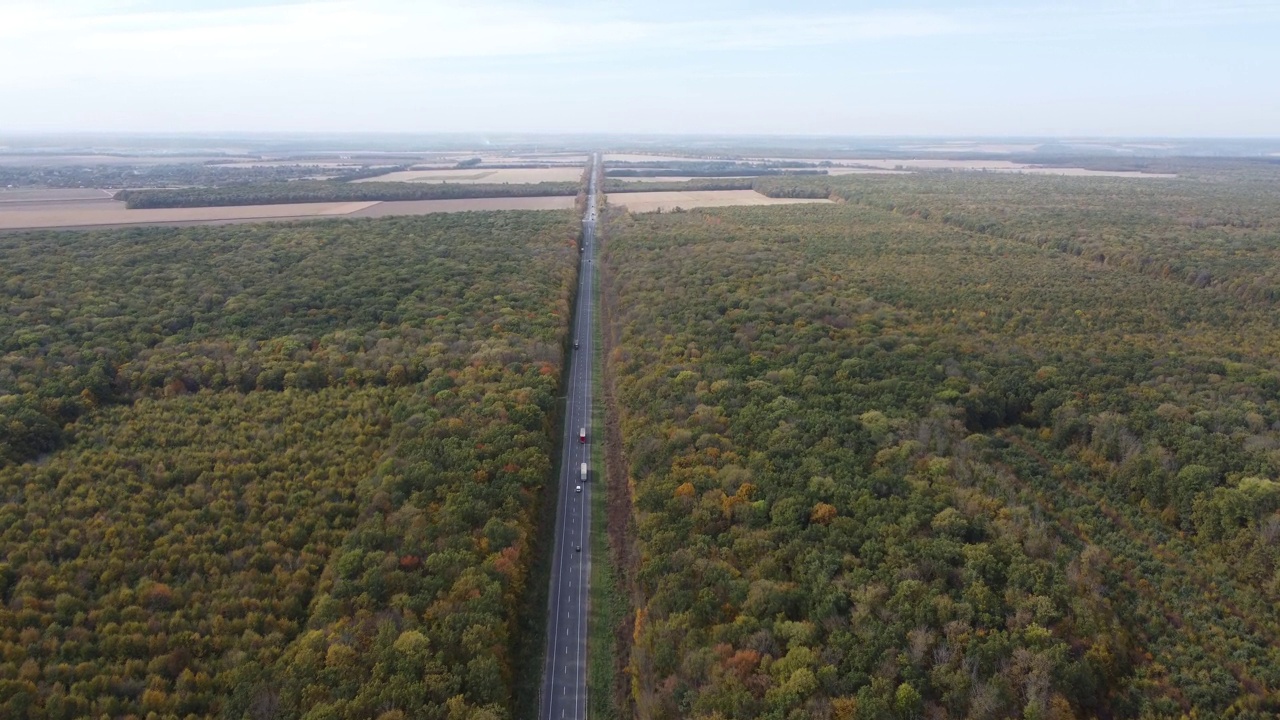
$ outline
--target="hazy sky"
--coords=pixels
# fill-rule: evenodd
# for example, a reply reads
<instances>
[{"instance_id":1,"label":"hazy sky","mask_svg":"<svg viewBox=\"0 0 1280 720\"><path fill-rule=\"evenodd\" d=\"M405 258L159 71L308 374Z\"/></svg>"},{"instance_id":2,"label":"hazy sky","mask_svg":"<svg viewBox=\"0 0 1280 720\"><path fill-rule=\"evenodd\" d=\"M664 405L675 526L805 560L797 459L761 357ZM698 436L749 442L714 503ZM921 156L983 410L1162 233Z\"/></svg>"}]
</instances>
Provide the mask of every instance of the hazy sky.
<instances>
[{"instance_id":1,"label":"hazy sky","mask_svg":"<svg viewBox=\"0 0 1280 720\"><path fill-rule=\"evenodd\" d=\"M1280 3L1215 0L1036 2L851 1L607 0L339 0L325 3L246 0L0 0L0 131L445 131L993 135L1280 136Z\"/></svg>"}]
</instances>

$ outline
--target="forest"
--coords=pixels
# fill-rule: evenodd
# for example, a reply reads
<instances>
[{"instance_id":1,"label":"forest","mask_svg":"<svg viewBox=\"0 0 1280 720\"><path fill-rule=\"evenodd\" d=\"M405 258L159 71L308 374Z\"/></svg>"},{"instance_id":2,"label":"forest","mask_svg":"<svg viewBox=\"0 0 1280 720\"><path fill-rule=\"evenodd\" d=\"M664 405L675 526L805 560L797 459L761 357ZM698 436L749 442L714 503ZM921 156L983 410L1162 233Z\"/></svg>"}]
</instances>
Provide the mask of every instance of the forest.
<instances>
[{"instance_id":1,"label":"forest","mask_svg":"<svg viewBox=\"0 0 1280 720\"><path fill-rule=\"evenodd\" d=\"M673 180L631 181L606 177L602 186L603 190L608 193L715 190L748 190L753 189L755 181L751 178L727 177L719 178L711 177L695 178L688 180Z\"/></svg>"},{"instance_id":2,"label":"forest","mask_svg":"<svg viewBox=\"0 0 1280 720\"><path fill-rule=\"evenodd\" d=\"M5 428L0 483L0 718L146 717L503 719L512 717L513 636L533 552L535 521L551 470L556 405L576 268L579 222L571 212L500 212L285 224L17 234L0 238L4 310L0 317L0 426Z\"/></svg>"},{"instance_id":3,"label":"forest","mask_svg":"<svg viewBox=\"0 0 1280 720\"><path fill-rule=\"evenodd\" d=\"M1267 172L1248 169L1157 181L960 174L760 180L776 191L833 196L835 205L707 209L669 214L610 213L602 245L608 381L619 413L621 474L608 480L625 498L634 544L612 538L633 605L621 661L632 682L620 698L638 718L891 718L1276 717L1280 704L1280 338L1272 279L1280 268L1280 205Z\"/></svg>"},{"instance_id":4,"label":"forest","mask_svg":"<svg viewBox=\"0 0 1280 720\"><path fill-rule=\"evenodd\" d=\"M136 189L124 190L116 194L116 199L125 201L129 209L205 207L328 202L401 201L503 197L568 196L577 195L581 186L574 182L505 183L499 184L376 182L350 183L334 181L299 181L277 183L256 183L174 189Z\"/></svg>"}]
</instances>

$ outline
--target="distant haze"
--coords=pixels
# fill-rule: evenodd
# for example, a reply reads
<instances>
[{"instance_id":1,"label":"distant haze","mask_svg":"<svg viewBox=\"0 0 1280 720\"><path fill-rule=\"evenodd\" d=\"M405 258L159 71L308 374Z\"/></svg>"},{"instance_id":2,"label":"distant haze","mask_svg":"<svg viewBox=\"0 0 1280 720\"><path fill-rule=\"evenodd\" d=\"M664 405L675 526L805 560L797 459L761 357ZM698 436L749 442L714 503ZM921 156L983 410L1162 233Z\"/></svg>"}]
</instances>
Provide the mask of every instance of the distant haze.
<instances>
[{"instance_id":1,"label":"distant haze","mask_svg":"<svg viewBox=\"0 0 1280 720\"><path fill-rule=\"evenodd\" d=\"M1274 72L1280 65L1280 5L1275 3L1193 0L1058 3L838 2L834 0L647 2L356 0L325 2L193 0L179 4L154 0L0 0L0 132L556 132L864 135L1270 137L1280 135L1280 94Z\"/></svg>"}]
</instances>

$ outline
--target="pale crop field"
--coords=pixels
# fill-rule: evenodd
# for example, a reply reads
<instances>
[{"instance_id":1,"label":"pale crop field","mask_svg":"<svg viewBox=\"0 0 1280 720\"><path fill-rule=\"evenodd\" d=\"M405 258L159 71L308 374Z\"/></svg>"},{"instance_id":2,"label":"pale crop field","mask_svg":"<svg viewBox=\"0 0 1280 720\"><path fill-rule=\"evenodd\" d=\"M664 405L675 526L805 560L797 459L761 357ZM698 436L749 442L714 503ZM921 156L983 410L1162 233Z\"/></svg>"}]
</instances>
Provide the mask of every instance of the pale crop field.
<instances>
[{"instance_id":1,"label":"pale crop field","mask_svg":"<svg viewBox=\"0 0 1280 720\"><path fill-rule=\"evenodd\" d=\"M1128 178L1177 178L1177 174L1167 173L1158 173L1134 171L1107 171L1078 168L1032 167L1017 170L999 171L1027 174L1052 175L1076 177L1105 177Z\"/></svg>"},{"instance_id":2,"label":"pale crop field","mask_svg":"<svg viewBox=\"0 0 1280 720\"><path fill-rule=\"evenodd\" d=\"M885 159L879 158L791 158L796 161L813 163L828 162L833 164L824 168L831 176L853 174L890 173L899 174L927 170L955 170L1018 173L1086 177L1171 178L1177 175L1131 171L1109 171L1067 167L1051 167L1005 160L973 160L938 158ZM788 158L753 158L754 161L784 161Z\"/></svg>"},{"instance_id":3,"label":"pale crop field","mask_svg":"<svg viewBox=\"0 0 1280 720\"><path fill-rule=\"evenodd\" d=\"M361 179L353 182L398 182L480 184L497 184L508 183L512 184L550 182L576 182L580 180L584 171L583 166L571 166L540 168L519 168L497 169L474 168L468 169L437 169L400 171L374 177Z\"/></svg>"},{"instance_id":4,"label":"pale crop field","mask_svg":"<svg viewBox=\"0 0 1280 720\"><path fill-rule=\"evenodd\" d=\"M1171 178L1177 175L1161 173L1147 173L1135 171L1106 171L1064 167L1048 167L1002 160L963 160L930 158L931 159L851 159L839 161L844 164L878 169L933 170L945 169L975 171L1002 172L1085 177Z\"/></svg>"},{"instance_id":5,"label":"pale crop field","mask_svg":"<svg viewBox=\"0 0 1280 720\"><path fill-rule=\"evenodd\" d=\"M946 152L955 153L959 152L1004 153L1028 153L1034 151L1041 146L1036 143L978 143L966 141L957 141L939 145L925 145L903 146L904 150L912 152Z\"/></svg>"},{"instance_id":6,"label":"pale crop field","mask_svg":"<svg viewBox=\"0 0 1280 720\"><path fill-rule=\"evenodd\" d=\"M357 170L363 168L361 164L345 162L309 161L297 160L253 160L255 161L232 162L213 164L209 167L224 168L242 168L246 169L261 168L290 168L297 167L314 168L330 170Z\"/></svg>"},{"instance_id":7,"label":"pale crop field","mask_svg":"<svg viewBox=\"0 0 1280 720\"><path fill-rule=\"evenodd\" d=\"M654 155L631 153L606 153L603 157L604 162L607 164L611 162L661 162L673 161L682 162L707 162L709 158L702 157L671 155L653 154Z\"/></svg>"},{"instance_id":8,"label":"pale crop field","mask_svg":"<svg viewBox=\"0 0 1280 720\"><path fill-rule=\"evenodd\" d=\"M623 206L633 213L639 213L672 210L676 208L689 209L699 207L743 206L752 205L776 205L814 203L831 203L826 199L780 198L771 198L751 190L733 190L727 191L638 192L634 193L618 193L608 196L609 204Z\"/></svg>"}]
</instances>

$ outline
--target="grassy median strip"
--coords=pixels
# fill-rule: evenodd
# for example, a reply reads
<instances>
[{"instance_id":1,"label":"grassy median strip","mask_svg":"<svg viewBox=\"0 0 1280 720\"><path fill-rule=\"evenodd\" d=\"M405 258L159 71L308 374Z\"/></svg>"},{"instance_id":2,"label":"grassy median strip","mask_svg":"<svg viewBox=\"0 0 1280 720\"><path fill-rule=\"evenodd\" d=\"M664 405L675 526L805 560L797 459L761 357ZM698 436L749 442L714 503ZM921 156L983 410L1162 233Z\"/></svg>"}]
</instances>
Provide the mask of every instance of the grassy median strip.
<instances>
[{"instance_id":1,"label":"grassy median strip","mask_svg":"<svg viewBox=\"0 0 1280 720\"><path fill-rule=\"evenodd\" d=\"M619 589L608 540L606 507L608 492L602 376L602 348L597 311L593 316L592 399L591 439L596 445L596 451L592 453L591 472L594 485L591 495L591 575L588 644L588 717L594 720L615 720L620 717L613 698L616 647L615 630L627 612L625 599ZM598 273L593 276L593 302L598 296Z\"/></svg>"}]
</instances>

